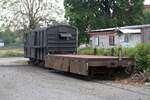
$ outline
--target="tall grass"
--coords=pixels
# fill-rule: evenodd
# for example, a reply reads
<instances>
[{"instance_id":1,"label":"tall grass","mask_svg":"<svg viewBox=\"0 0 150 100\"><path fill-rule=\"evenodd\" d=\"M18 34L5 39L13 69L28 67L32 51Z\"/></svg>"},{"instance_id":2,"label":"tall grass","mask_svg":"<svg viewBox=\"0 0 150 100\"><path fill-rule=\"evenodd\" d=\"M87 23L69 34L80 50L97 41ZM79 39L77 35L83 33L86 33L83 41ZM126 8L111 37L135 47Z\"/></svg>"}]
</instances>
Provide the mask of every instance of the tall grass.
<instances>
[{"instance_id":1,"label":"tall grass","mask_svg":"<svg viewBox=\"0 0 150 100\"><path fill-rule=\"evenodd\" d=\"M98 55L107 56L111 55L111 50L109 49L100 49L96 48L96 52L93 48L84 48L82 49L78 49L78 54L83 55L96 55L94 54Z\"/></svg>"},{"instance_id":2,"label":"tall grass","mask_svg":"<svg viewBox=\"0 0 150 100\"><path fill-rule=\"evenodd\" d=\"M22 49L14 49L8 48L10 49L6 48L8 49L4 48L6 49L0 49L0 57L20 57L24 55L24 53Z\"/></svg>"}]
</instances>

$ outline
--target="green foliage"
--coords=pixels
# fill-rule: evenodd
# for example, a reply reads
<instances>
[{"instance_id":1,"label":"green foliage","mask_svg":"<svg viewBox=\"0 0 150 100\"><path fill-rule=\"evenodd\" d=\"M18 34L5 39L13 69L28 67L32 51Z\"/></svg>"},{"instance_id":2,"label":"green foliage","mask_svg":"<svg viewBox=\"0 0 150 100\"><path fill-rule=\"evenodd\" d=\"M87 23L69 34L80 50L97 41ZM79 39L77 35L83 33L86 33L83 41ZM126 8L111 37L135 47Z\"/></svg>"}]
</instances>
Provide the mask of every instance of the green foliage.
<instances>
[{"instance_id":1,"label":"green foliage","mask_svg":"<svg viewBox=\"0 0 150 100\"><path fill-rule=\"evenodd\" d=\"M148 44L144 44L146 45L138 45L137 48L136 56L135 56L137 67L138 70L144 72L142 71L150 70L150 45Z\"/></svg>"},{"instance_id":2,"label":"green foliage","mask_svg":"<svg viewBox=\"0 0 150 100\"><path fill-rule=\"evenodd\" d=\"M81 49L78 49L78 54L83 55L93 55L94 53L94 49L90 48L85 48Z\"/></svg>"},{"instance_id":3,"label":"green foliage","mask_svg":"<svg viewBox=\"0 0 150 100\"><path fill-rule=\"evenodd\" d=\"M144 20L143 17L143 2L144 0L104 0L66 0L64 1L65 11L65 17L69 20L70 24L74 25L75 26L79 29L79 41L80 43L84 43L88 42L88 35L85 35L85 31L92 29L102 28L115 27L127 25L138 24L142 24Z\"/></svg>"},{"instance_id":4,"label":"green foliage","mask_svg":"<svg viewBox=\"0 0 150 100\"><path fill-rule=\"evenodd\" d=\"M150 11L148 12L144 12L144 23L146 24L150 24Z\"/></svg>"},{"instance_id":5,"label":"green foliage","mask_svg":"<svg viewBox=\"0 0 150 100\"><path fill-rule=\"evenodd\" d=\"M128 57L134 58L136 54L136 52L137 52L135 48L122 48L122 55ZM111 48L107 49L101 48L96 48L96 55L109 56L113 55L112 54L112 49ZM94 55L94 49L92 48L82 48L84 49L79 49L78 52L78 54L90 55ZM117 48L114 48L114 56L118 56L119 54L119 48L115 47Z\"/></svg>"},{"instance_id":6,"label":"green foliage","mask_svg":"<svg viewBox=\"0 0 150 100\"><path fill-rule=\"evenodd\" d=\"M135 57L137 50L136 52L136 48L122 48L122 56L134 58ZM115 56L118 56L119 55L119 51L118 50L120 49L116 48L115 49Z\"/></svg>"},{"instance_id":7,"label":"green foliage","mask_svg":"<svg viewBox=\"0 0 150 100\"><path fill-rule=\"evenodd\" d=\"M3 39L5 44L5 46L19 46L23 44L23 41L21 37L20 36L16 36L18 35L14 32L12 32L8 27L5 31L1 31L0 34L0 39Z\"/></svg>"},{"instance_id":8,"label":"green foliage","mask_svg":"<svg viewBox=\"0 0 150 100\"><path fill-rule=\"evenodd\" d=\"M97 55L110 56L111 54L111 49L97 49Z\"/></svg>"},{"instance_id":9,"label":"green foliage","mask_svg":"<svg viewBox=\"0 0 150 100\"><path fill-rule=\"evenodd\" d=\"M81 54L86 55L94 55L94 49L92 48L82 48L84 49L79 49L78 52L78 54L83 55ZM109 49L103 49L97 48L96 51L96 55L109 56L111 55L111 50Z\"/></svg>"},{"instance_id":10,"label":"green foliage","mask_svg":"<svg viewBox=\"0 0 150 100\"><path fill-rule=\"evenodd\" d=\"M5 45L9 45L10 44L15 43L15 39L16 37L14 33L9 30L7 30L3 32L0 32L0 38L4 40Z\"/></svg>"}]
</instances>

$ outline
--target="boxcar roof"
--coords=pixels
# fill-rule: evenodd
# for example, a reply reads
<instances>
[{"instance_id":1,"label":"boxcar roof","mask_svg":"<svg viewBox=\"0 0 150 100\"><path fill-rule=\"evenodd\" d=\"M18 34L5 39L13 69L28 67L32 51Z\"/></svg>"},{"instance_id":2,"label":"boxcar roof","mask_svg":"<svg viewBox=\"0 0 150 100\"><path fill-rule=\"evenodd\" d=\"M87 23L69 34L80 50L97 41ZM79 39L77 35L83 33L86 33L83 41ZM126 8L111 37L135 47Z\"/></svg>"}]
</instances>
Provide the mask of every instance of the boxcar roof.
<instances>
[{"instance_id":1,"label":"boxcar roof","mask_svg":"<svg viewBox=\"0 0 150 100\"><path fill-rule=\"evenodd\" d=\"M47 27L44 27L31 30L34 31L42 31L46 30L50 28L57 27L61 27L62 26L74 28L76 29L76 27L69 25L60 24L58 25L51 25Z\"/></svg>"}]
</instances>

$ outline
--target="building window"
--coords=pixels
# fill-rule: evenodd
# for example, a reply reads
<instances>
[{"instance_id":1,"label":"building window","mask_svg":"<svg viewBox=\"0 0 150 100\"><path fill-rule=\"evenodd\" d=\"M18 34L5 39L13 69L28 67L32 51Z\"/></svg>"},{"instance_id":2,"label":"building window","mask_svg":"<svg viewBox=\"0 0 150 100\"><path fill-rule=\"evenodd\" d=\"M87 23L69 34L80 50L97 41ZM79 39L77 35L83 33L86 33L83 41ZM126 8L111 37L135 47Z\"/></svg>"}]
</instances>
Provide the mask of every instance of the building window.
<instances>
[{"instance_id":1,"label":"building window","mask_svg":"<svg viewBox=\"0 0 150 100\"><path fill-rule=\"evenodd\" d=\"M115 37L113 36L109 36L109 44L110 46L114 46L115 44Z\"/></svg>"}]
</instances>

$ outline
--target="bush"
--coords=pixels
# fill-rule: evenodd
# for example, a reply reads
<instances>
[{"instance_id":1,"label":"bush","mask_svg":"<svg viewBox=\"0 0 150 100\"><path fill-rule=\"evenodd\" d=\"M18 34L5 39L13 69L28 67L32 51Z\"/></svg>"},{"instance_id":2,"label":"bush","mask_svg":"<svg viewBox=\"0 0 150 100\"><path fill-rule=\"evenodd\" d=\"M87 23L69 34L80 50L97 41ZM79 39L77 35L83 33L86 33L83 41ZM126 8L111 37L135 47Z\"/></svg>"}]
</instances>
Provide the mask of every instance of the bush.
<instances>
[{"instance_id":1,"label":"bush","mask_svg":"<svg viewBox=\"0 0 150 100\"><path fill-rule=\"evenodd\" d=\"M144 45L139 45L135 48L137 48L137 50L135 58L137 66L137 70L143 72L149 70L150 70L150 45L146 44Z\"/></svg>"}]
</instances>

